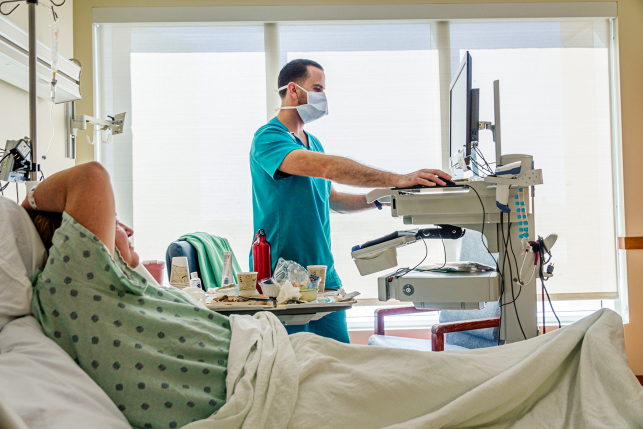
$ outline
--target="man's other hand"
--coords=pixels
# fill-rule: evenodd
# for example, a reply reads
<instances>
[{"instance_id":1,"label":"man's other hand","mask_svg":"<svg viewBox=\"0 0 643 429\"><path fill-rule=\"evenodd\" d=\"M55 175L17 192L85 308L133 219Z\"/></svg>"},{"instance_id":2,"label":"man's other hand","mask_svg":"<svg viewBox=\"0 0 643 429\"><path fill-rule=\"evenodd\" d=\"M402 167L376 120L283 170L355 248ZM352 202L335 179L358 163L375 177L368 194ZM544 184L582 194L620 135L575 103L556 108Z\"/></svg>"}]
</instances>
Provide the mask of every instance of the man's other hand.
<instances>
[{"instance_id":1,"label":"man's other hand","mask_svg":"<svg viewBox=\"0 0 643 429\"><path fill-rule=\"evenodd\" d=\"M424 169L405 175L400 175L396 178L395 187L400 188L408 188L416 185L433 186L439 185L444 186L447 184L442 179L450 180L451 176L443 171L435 169Z\"/></svg>"}]
</instances>

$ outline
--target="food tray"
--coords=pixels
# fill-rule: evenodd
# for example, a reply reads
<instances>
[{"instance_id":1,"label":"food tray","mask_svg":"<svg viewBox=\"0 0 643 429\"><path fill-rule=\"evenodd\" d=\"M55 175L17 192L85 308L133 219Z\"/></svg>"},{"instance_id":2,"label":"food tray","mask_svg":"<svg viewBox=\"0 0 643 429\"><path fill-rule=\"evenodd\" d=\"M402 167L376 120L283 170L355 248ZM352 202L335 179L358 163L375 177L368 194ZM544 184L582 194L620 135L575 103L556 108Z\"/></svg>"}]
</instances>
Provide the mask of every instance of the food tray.
<instances>
[{"instance_id":1,"label":"food tray","mask_svg":"<svg viewBox=\"0 0 643 429\"><path fill-rule=\"evenodd\" d=\"M266 305L249 305L245 303L219 304L205 304L209 309L221 313L248 314L254 314L260 311L270 311L277 315L286 315L313 314L321 312L332 312L350 309L357 301L354 300L346 302L321 302L315 301L303 304L288 304L284 306L275 307Z\"/></svg>"}]
</instances>

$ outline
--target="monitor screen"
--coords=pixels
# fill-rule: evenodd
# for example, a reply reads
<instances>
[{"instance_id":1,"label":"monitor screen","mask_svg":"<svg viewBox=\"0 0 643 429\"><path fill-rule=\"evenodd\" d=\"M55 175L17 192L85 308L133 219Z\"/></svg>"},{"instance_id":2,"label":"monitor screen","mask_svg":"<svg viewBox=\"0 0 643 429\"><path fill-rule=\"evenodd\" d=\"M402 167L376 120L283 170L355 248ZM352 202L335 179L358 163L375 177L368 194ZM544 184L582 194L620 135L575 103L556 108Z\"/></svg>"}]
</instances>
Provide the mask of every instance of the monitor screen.
<instances>
[{"instance_id":1,"label":"monitor screen","mask_svg":"<svg viewBox=\"0 0 643 429\"><path fill-rule=\"evenodd\" d=\"M471 136L470 132L471 126L471 57L467 51L458 70L451 83L450 90L450 156L456 155L460 149L465 149L465 155L468 166L471 153Z\"/></svg>"}]
</instances>

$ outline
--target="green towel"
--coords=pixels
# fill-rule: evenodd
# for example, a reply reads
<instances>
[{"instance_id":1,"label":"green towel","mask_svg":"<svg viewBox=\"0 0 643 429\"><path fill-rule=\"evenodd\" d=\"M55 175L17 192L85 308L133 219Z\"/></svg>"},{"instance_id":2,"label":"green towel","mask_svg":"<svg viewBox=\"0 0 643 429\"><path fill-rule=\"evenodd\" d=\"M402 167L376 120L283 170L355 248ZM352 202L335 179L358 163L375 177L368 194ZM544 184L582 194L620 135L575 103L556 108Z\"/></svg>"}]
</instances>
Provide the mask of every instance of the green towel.
<instances>
[{"instance_id":1,"label":"green towel","mask_svg":"<svg viewBox=\"0 0 643 429\"><path fill-rule=\"evenodd\" d=\"M228 251L232 252L232 250L227 240L223 238L214 236L203 232L196 232L194 233L186 234L180 237L178 241L187 241L195 248L197 252L204 290L207 290L212 287L221 287L220 283L223 270L223 252ZM236 274L242 271L233 252L232 254L233 266L233 275L235 283L237 282Z\"/></svg>"}]
</instances>

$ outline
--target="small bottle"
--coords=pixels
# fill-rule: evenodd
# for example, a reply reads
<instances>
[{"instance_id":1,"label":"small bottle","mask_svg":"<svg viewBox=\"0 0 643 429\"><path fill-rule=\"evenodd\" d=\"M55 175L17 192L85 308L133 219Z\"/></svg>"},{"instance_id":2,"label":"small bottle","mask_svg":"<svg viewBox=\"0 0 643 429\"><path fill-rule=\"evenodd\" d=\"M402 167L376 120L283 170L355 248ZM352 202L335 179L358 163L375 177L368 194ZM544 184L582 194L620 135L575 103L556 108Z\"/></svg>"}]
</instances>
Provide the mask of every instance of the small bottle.
<instances>
[{"instance_id":1,"label":"small bottle","mask_svg":"<svg viewBox=\"0 0 643 429\"><path fill-rule=\"evenodd\" d=\"M193 272L191 273L190 286L200 288L198 289L203 289L201 282L201 280L198 276L197 272Z\"/></svg>"}]
</instances>

